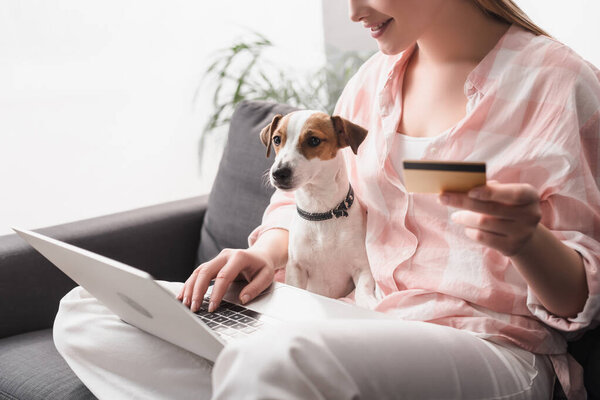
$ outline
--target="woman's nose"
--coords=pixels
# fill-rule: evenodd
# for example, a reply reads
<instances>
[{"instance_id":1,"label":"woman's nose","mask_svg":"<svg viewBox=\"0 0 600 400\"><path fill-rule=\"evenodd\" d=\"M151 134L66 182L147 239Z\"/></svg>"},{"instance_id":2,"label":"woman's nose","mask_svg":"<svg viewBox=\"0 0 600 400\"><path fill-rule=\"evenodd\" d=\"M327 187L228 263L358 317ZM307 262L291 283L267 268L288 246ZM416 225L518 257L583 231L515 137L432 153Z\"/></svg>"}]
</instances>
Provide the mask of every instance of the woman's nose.
<instances>
[{"instance_id":1,"label":"woman's nose","mask_svg":"<svg viewBox=\"0 0 600 400\"><path fill-rule=\"evenodd\" d=\"M355 22L359 22L366 14L366 7L363 0L348 0L349 16L351 20Z\"/></svg>"}]
</instances>

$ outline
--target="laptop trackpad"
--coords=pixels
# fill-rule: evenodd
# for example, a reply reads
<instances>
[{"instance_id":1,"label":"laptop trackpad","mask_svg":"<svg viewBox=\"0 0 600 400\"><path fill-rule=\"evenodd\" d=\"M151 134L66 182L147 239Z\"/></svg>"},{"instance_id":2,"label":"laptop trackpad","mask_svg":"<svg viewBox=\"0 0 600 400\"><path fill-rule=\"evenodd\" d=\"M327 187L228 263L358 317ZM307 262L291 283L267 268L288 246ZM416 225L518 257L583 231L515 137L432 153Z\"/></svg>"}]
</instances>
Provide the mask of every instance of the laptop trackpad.
<instances>
[{"instance_id":1,"label":"laptop trackpad","mask_svg":"<svg viewBox=\"0 0 600 400\"><path fill-rule=\"evenodd\" d=\"M267 291L251 302L246 305L246 307L269 316L282 320L289 321L323 320L332 319L371 319L388 318L385 314L361 308L338 300L320 296L298 288L276 282ZM228 302L237 298L229 300L226 295Z\"/></svg>"}]
</instances>

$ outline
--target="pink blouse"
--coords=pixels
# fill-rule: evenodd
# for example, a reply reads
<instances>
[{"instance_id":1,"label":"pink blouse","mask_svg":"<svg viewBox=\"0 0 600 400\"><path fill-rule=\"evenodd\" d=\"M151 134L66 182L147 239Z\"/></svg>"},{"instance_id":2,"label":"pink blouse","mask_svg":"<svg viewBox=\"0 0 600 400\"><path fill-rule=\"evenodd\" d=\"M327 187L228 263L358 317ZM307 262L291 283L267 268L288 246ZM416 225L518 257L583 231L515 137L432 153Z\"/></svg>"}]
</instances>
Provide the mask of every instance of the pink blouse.
<instances>
[{"instance_id":1,"label":"pink blouse","mask_svg":"<svg viewBox=\"0 0 600 400\"><path fill-rule=\"evenodd\" d=\"M546 310L507 257L466 237L462 226L451 222L450 215L457 210L438 204L436 195L407 193L392 160L399 155L389 152L402 112L402 85L405 68L415 46L394 57L377 53L365 63L347 85L337 104L336 113L368 129L369 133L355 157L349 149L343 150L350 178L360 203L368 211L366 247L373 275L383 295L376 310L393 313L402 319L432 322L469 331L492 340L509 341L532 352L550 355L557 376L569 398L585 398L582 369L566 351L566 340L597 324L600 318L600 162L600 72L564 45L548 37L535 35L513 25L494 48L468 76L464 89L468 100L467 115L451 130L435 138L427 147L422 159L444 160L486 161L488 179L506 183L527 183L536 187L541 197L542 223L565 244L582 254L590 293L584 308L575 318L561 318ZM251 245L263 231L276 227L287 229L295 211L293 195L277 191L265 212L262 224L248 237Z\"/></svg>"}]
</instances>

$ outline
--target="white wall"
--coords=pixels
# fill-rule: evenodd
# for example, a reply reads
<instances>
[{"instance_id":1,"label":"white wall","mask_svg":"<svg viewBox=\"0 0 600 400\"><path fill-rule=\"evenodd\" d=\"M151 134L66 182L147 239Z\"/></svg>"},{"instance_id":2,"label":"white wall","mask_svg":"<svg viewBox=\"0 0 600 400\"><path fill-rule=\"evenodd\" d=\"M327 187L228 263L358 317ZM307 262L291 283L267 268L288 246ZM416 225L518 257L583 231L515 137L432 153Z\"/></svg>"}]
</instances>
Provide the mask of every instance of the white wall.
<instances>
[{"instance_id":1,"label":"white wall","mask_svg":"<svg viewBox=\"0 0 600 400\"><path fill-rule=\"evenodd\" d=\"M377 43L370 35L369 31L363 28L362 24L351 21L349 15L348 0L322 0L323 18L323 25L325 44L342 51L374 51L378 49Z\"/></svg>"},{"instance_id":2,"label":"white wall","mask_svg":"<svg viewBox=\"0 0 600 400\"><path fill-rule=\"evenodd\" d=\"M598 21L600 14L600 2L596 0L515 0L518 5L531 17L533 21L544 29L550 34L572 48L582 56L596 66L600 68L600 46L598 41L600 37L600 25Z\"/></svg>"},{"instance_id":3,"label":"white wall","mask_svg":"<svg viewBox=\"0 0 600 400\"><path fill-rule=\"evenodd\" d=\"M279 57L298 70L314 68L324 62L320 0L290 0L283 2L267 0L230 0L208 1L180 0L17 0L0 0L0 234L9 233L12 225L28 228L35 228L192 196L208 192L219 158L218 151L200 167L198 163L198 142L208 106L208 95L203 95L195 106L192 99L208 60L215 49L228 45L247 28L258 30L284 49Z\"/></svg>"}]
</instances>

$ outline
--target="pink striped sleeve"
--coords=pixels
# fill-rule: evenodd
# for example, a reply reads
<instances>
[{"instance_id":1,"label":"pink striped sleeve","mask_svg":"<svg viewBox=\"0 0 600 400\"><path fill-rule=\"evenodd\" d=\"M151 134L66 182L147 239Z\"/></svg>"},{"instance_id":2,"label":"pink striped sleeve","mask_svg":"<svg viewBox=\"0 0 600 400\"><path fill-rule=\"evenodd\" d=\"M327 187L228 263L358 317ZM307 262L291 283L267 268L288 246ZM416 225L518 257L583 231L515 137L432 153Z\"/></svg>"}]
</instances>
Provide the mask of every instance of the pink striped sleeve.
<instances>
[{"instance_id":1,"label":"pink striped sleeve","mask_svg":"<svg viewBox=\"0 0 600 400\"><path fill-rule=\"evenodd\" d=\"M527 299L527 306L532 313L546 324L554 328L564 332L572 332L597 326L600 321L600 275L599 271L600 265L600 244L597 240L580 232L574 231L561 231L553 230L553 233L560 238L563 243L577 251L582 257L585 269L588 291L588 297L583 309L575 317L565 318L554 315L543 306L532 290L528 286ZM577 337L582 332L578 332L573 338Z\"/></svg>"},{"instance_id":2,"label":"pink striped sleeve","mask_svg":"<svg viewBox=\"0 0 600 400\"><path fill-rule=\"evenodd\" d=\"M581 126L576 145L569 141L563 142L570 145L562 149L570 153L571 170L561 176L560 181L556 183L542 203L544 217L542 221L566 245L574 249L582 256L586 274L589 295L582 311L572 318L562 318L554 315L544 308L532 291L528 289L527 305L530 311L548 325L564 332L574 332L566 336L576 338L581 332L575 332L588 328L592 328L600 323L600 193L599 189L600 175L600 84L597 80L586 84L587 95L577 99L585 108L585 118L581 119L582 110L577 110ZM577 127L573 127L575 132L577 132Z\"/></svg>"},{"instance_id":3,"label":"pink striped sleeve","mask_svg":"<svg viewBox=\"0 0 600 400\"><path fill-rule=\"evenodd\" d=\"M288 230L295 210L295 199L293 193L276 190L272 196L269 204L264 213L261 225L254 229L249 236L248 239L249 246L252 246L258 239L261 234L270 229L278 228Z\"/></svg>"}]
</instances>

